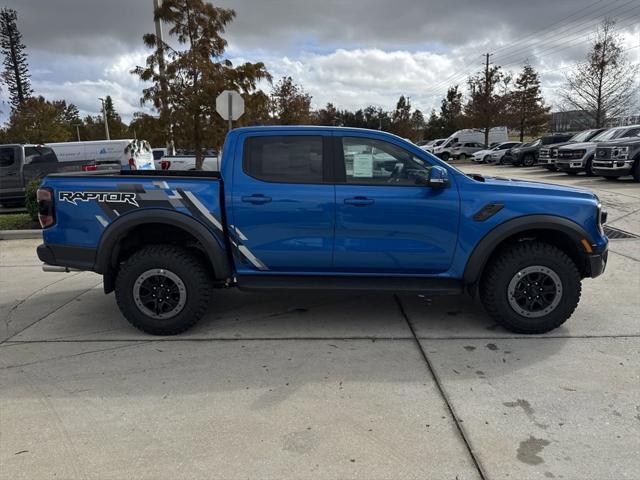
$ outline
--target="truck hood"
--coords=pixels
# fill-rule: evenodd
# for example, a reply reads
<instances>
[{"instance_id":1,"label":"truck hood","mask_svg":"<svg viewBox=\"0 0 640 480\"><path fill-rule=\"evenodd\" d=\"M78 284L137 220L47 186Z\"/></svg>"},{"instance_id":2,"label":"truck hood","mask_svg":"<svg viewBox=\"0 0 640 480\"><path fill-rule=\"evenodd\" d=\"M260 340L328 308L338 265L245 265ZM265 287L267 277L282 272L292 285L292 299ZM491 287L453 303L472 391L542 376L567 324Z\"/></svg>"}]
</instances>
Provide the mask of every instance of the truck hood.
<instances>
[{"instance_id":1,"label":"truck hood","mask_svg":"<svg viewBox=\"0 0 640 480\"><path fill-rule=\"evenodd\" d=\"M564 146L559 148L561 150L573 150L588 149L595 148L597 144L593 142L583 142L579 143L570 143Z\"/></svg>"},{"instance_id":2,"label":"truck hood","mask_svg":"<svg viewBox=\"0 0 640 480\"><path fill-rule=\"evenodd\" d=\"M555 195L559 196L589 199L597 199L596 195L587 190L570 186L564 186L534 181L527 181L502 177L489 177L481 176L485 184L489 185L500 190L504 189L506 193L514 193L547 195ZM471 173L472 178L479 180L478 176L473 177Z\"/></svg>"},{"instance_id":3,"label":"truck hood","mask_svg":"<svg viewBox=\"0 0 640 480\"><path fill-rule=\"evenodd\" d=\"M626 137L628 138L623 138L606 142L602 142L598 144L598 147L604 147L623 146L640 145L640 137Z\"/></svg>"}]
</instances>

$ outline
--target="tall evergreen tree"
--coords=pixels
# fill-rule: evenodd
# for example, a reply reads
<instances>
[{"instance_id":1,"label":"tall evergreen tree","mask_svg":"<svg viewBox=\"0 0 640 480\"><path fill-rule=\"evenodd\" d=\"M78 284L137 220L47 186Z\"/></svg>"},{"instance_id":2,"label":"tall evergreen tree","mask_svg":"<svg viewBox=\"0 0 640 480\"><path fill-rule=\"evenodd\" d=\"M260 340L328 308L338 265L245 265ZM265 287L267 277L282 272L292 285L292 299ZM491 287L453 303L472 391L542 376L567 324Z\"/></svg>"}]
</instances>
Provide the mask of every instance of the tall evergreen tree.
<instances>
[{"instance_id":1,"label":"tall evergreen tree","mask_svg":"<svg viewBox=\"0 0 640 480\"><path fill-rule=\"evenodd\" d=\"M509 113L512 117L511 125L519 130L520 140L522 143L525 133L529 135L534 136L541 132L545 127L549 120L548 116L550 108L544 104L544 100L542 96L539 77L538 74L531 65L525 64L521 72L515 82L515 87L509 96Z\"/></svg>"},{"instance_id":2,"label":"tall evergreen tree","mask_svg":"<svg viewBox=\"0 0 640 480\"><path fill-rule=\"evenodd\" d=\"M310 122L311 116L311 112L310 108L312 96L304 90L302 86L295 83L290 76L285 76L274 86L271 95L271 107L272 113L278 123L283 125L292 124L305 124Z\"/></svg>"},{"instance_id":3,"label":"tall evergreen tree","mask_svg":"<svg viewBox=\"0 0 640 480\"><path fill-rule=\"evenodd\" d=\"M0 48L4 57L3 64L5 68L2 74L3 79L7 85L9 92L11 105L13 110L20 108L31 95L33 91L31 87L25 46L22 42L22 36L17 26L17 14L15 10L5 7L0 10Z\"/></svg>"},{"instance_id":4,"label":"tall evergreen tree","mask_svg":"<svg viewBox=\"0 0 640 480\"><path fill-rule=\"evenodd\" d=\"M145 67L139 66L131 72L152 85L143 91L142 101L150 103L162 112L170 110L176 143L180 139L186 143L181 147L195 150L196 168L201 169L204 158L204 148L222 145L227 126L215 111L215 97L225 89L237 90L246 96L256 93L258 81L271 78L263 63L246 63L235 66L224 55L228 43L222 36L227 26L235 16L234 10L216 7L202 0L163 0L162 5L154 11L154 18L169 25L168 41L163 43L153 34L146 34L143 38L145 45L155 51L147 58ZM165 63L165 75L161 76L159 68L165 51L168 57ZM164 124L168 124L168 119L162 119ZM170 109L163 108L166 102Z\"/></svg>"},{"instance_id":5,"label":"tall evergreen tree","mask_svg":"<svg viewBox=\"0 0 640 480\"><path fill-rule=\"evenodd\" d=\"M456 131L461 127L462 119L462 92L460 92L458 84L448 88L446 96L441 103L439 125L440 131L438 136L447 137Z\"/></svg>"}]
</instances>

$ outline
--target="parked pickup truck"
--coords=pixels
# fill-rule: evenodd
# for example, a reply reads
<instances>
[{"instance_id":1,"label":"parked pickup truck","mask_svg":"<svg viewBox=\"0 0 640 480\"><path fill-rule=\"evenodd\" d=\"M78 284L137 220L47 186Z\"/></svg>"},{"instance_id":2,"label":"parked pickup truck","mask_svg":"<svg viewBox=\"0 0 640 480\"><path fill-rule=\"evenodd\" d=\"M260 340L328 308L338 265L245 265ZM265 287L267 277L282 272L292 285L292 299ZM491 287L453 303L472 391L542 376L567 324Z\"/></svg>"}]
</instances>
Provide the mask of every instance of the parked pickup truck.
<instances>
[{"instance_id":1,"label":"parked pickup truck","mask_svg":"<svg viewBox=\"0 0 640 480\"><path fill-rule=\"evenodd\" d=\"M602 128L597 129L592 129L579 132L565 142L545 146L540 148L539 152L538 161L539 165L552 171L556 171L557 169L556 163L558 156L558 148L568 145L578 143L587 142L601 133L605 132L608 129Z\"/></svg>"},{"instance_id":2,"label":"parked pickup truck","mask_svg":"<svg viewBox=\"0 0 640 480\"><path fill-rule=\"evenodd\" d=\"M606 217L596 196L588 191L547 184L465 174L407 141L385 132L347 128L287 126L238 128L226 135L221 172L126 171L116 175L48 175L37 195L44 242L36 251L48 271L89 270L103 275L105 293L114 291L120 311L134 326L153 334L178 334L195 324L213 301L214 287L252 289L357 290L479 295L489 315L506 328L519 333L542 333L558 327L570 317L579 302L582 278L600 276L606 265L608 240L601 229Z\"/></svg>"},{"instance_id":3,"label":"parked pickup truck","mask_svg":"<svg viewBox=\"0 0 640 480\"><path fill-rule=\"evenodd\" d=\"M597 146L593 163L593 169L595 174L614 180L621 176L631 175L635 182L640 182L640 137L625 139L602 143Z\"/></svg>"},{"instance_id":4,"label":"parked pickup truck","mask_svg":"<svg viewBox=\"0 0 640 480\"><path fill-rule=\"evenodd\" d=\"M177 170L181 171L186 170L196 170L196 159L194 155L176 155L174 156L166 155L159 159L154 161L156 170ZM219 157L216 155L214 156L205 156L203 161L202 170L213 171L220 171Z\"/></svg>"},{"instance_id":5,"label":"parked pickup truck","mask_svg":"<svg viewBox=\"0 0 640 480\"><path fill-rule=\"evenodd\" d=\"M556 165L558 170L573 175L577 175L580 171L585 171L588 176L593 176L597 174L593 169L593 164L594 156L597 145L603 142L621 139L628 137L633 137L638 138L640 135L640 125L630 125L632 126L615 127L605 131L592 138L591 140L580 143L574 143L558 148Z\"/></svg>"}]
</instances>

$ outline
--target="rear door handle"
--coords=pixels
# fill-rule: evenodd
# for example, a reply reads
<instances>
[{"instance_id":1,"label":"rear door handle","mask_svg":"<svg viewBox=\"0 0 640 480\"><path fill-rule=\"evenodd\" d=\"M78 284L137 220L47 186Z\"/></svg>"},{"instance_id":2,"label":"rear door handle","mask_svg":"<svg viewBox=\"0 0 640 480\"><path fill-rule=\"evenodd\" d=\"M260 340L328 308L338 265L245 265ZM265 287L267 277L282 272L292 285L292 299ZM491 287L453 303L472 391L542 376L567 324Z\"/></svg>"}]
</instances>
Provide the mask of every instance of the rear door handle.
<instances>
[{"instance_id":1,"label":"rear door handle","mask_svg":"<svg viewBox=\"0 0 640 480\"><path fill-rule=\"evenodd\" d=\"M268 203L272 201L272 198L264 195L262 194L252 194L254 195L246 196L242 196L241 199L242 202L256 204L263 204Z\"/></svg>"},{"instance_id":2,"label":"rear door handle","mask_svg":"<svg viewBox=\"0 0 640 480\"><path fill-rule=\"evenodd\" d=\"M373 199L361 196L357 196L357 197L348 198L344 199L344 203L348 205L359 206L365 206L372 205L375 203Z\"/></svg>"}]
</instances>

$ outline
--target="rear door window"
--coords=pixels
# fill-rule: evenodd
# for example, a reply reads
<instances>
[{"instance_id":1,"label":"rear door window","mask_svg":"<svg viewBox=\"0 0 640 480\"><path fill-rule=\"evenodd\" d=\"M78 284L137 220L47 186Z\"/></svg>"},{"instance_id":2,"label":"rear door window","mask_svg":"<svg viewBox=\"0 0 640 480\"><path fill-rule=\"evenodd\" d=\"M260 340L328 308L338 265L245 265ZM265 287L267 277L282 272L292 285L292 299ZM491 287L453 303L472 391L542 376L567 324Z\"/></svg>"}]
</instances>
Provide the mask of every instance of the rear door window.
<instances>
[{"instance_id":1,"label":"rear door window","mask_svg":"<svg viewBox=\"0 0 640 480\"><path fill-rule=\"evenodd\" d=\"M0 167L8 167L13 165L15 161L15 149L12 147L2 147L0 150Z\"/></svg>"},{"instance_id":2,"label":"rear door window","mask_svg":"<svg viewBox=\"0 0 640 480\"><path fill-rule=\"evenodd\" d=\"M289 183L323 183L323 138L319 136L268 136L264 137L250 137L244 142L243 171L254 178L268 182Z\"/></svg>"}]
</instances>

